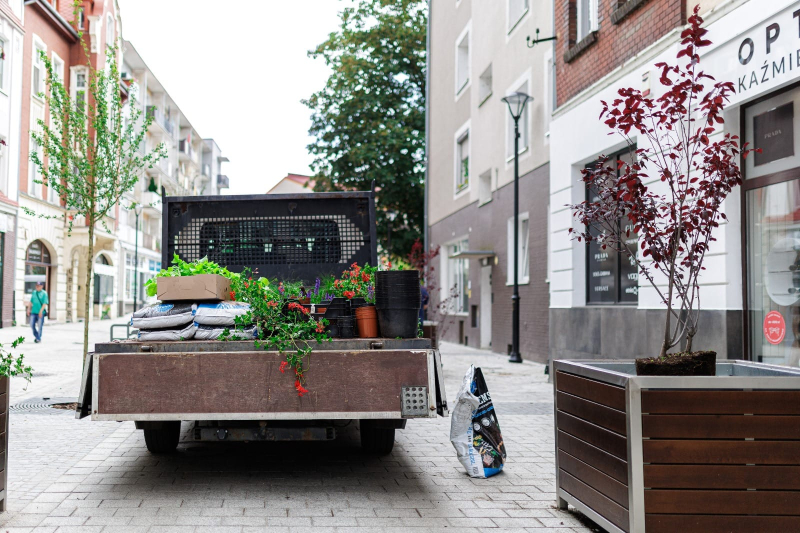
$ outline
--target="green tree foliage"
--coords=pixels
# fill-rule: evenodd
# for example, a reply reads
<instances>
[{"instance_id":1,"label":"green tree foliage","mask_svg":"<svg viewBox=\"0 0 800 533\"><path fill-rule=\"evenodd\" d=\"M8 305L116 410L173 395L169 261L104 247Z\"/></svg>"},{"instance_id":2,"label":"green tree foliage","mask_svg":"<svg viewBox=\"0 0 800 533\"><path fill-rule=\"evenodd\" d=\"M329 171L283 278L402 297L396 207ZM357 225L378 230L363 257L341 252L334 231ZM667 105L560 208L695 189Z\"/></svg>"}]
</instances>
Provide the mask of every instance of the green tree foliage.
<instances>
[{"instance_id":1,"label":"green tree foliage","mask_svg":"<svg viewBox=\"0 0 800 533\"><path fill-rule=\"evenodd\" d=\"M89 54L86 48L88 91L72 100L70 93L44 52L39 52L47 71L46 94L39 95L46 101L50 111L49 124L38 119L38 128L31 133L33 139L42 150L41 156L35 151L31 151L31 160L39 168L42 178L36 182L54 189L66 210L64 216L70 235L75 224L86 228L88 253L84 297L84 360L88 351L88 334L91 311L90 289L92 282L95 232L102 228L111 233L107 225L109 215L113 215L124 194L132 190L144 168L152 168L166 153L162 144L150 153L143 149L145 134L152 120L151 116L145 116L136 104L136 95L132 94L127 102L123 102L120 92L120 77L117 46L109 46L106 51L104 68L96 69L89 60Z\"/></svg>"},{"instance_id":2,"label":"green tree foliage","mask_svg":"<svg viewBox=\"0 0 800 533\"><path fill-rule=\"evenodd\" d=\"M426 34L427 8L425 0L359 0L357 7L347 7L340 13L340 27L308 55L313 58L322 58L333 71L324 88L303 102L313 111L310 133L317 140L307 147L315 157L314 166L317 191L368 190L373 179L377 188L377 225L380 244L386 244L388 226L387 211L397 213L391 236L392 256L405 257L416 239L422 237L424 182Z\"/></svg>"}]
</instances>

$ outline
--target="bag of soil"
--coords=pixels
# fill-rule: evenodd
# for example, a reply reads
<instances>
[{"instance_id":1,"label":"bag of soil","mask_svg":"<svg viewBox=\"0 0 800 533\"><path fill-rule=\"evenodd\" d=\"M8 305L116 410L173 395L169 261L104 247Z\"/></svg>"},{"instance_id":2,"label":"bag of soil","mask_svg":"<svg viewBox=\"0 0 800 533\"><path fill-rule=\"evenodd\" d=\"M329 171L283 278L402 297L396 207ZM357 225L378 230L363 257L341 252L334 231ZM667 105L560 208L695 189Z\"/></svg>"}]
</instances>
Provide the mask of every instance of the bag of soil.
<instances>
[{"instance_id":1,"label":"bag of soil","mask_svg":"<svg viewBox=\"0 0 800 533\"><path fill-rule=\"evenodd\" d=\"M496 413L481 370L471 365L465 376L456 398L455 408L451 411L451 426L450 439L464 468L471 477L486 478L497 474L502 470L507 456Z\"/></svg>"},{"instance_id":2,"label":"bag of soil","mask_svg":"<svg viewBox=\"0 0 800 533\"><path fill-rule=\"evenodd\" d=\"M197 306L191 303L156 303L144 307L134 312L131 321L131 326L141 329L157 329L174 328L193 323L193 313Z\"/></svg>"},{"instance_id":3,"label":"bag of soil","mask_svg":"<svg viewBox=\"0 0 800 533\"><path fill-rule=\"evenodd\" d=\"M192 339L195 336L196 328L193 323L183 328L144 329L140 329L138 335L138 341L179 341Z\"/></svg>"},{"instance_id":4,"label":"bag of soil","mask_svg":"<svg viewBox=\"0 0 800 533\"><path fill-rule=\"evenodd\" d=\"M255 325L244 326L241 330L235 327L213 326L202 325L195 323L196 328L194 338L198 340L217 340L227 329L229 333L228 340L251 340L257 338L257 329Z\"/></svg>"},{"instance_id":5,"label":"bag of soil","mask_svg":"<svg viewBox=\"0 0 800 533\"><path fill-rule=\"evenodd\" d=\"M194 315L194 322L200 325L215 326L235 326L235 317L247 314L250 310L250 305L243 302L227 301L216 303L203 303L198 305Z\"/></svg>"}]
</instances>

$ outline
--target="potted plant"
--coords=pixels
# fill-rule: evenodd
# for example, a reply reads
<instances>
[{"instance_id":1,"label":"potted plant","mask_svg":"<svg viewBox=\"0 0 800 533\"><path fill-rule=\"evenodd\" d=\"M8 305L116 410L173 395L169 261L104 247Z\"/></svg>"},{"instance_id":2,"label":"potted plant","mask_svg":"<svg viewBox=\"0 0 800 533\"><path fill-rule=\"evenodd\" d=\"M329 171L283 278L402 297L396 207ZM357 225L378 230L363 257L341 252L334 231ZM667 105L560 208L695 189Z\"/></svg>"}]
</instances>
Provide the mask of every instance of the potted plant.
<instances>
[{"instance_id":1,"label":"potted plant","mask_svg":"<svg viewBox=\"0 0 800 533\"><path fill-rule=\"evenodd\" d=\"M712 43L703 37L707 31L699 26L702 22L696 10L683 34L678 59L688 61L683 65L656 64L664 91L658 98L646 97L639 89L619 89L619 98L609 104L603 101L601 119L628 144L631 162L601 157L595 166L584 170L582 178L593 198L569 207L584 229L570 228L570 233L579 241L597 241L602 247L623 254L636 264L639 272L650 284L666 307L663 339L658 356L637 360L637 372L649 375L714 375L715 352L693 350L693 341L698 331L700 299L698 279L704 269L704 259L714 238L712 233L726 217L721 207L732 189L743 182L737 161L752 151L739 145L737 136L726 133L713 142L710 138L723 121L722 110L735 88L732 82L713 82L713 78L699 69L699 49ZM668 353L682 342L685 346L680 353Z\"/></svg>"},{"instance_id":2,"label":"potted plant","mask_svg":"<svg viewBox=\"0 0 800 533\"><path fill-rule=\"evenodd\" d=\"M750 152L728 133L712 141L716 126L723 123L722 108L734 89L730 82L717 82L699 70L700 48L710 45L696 7L685 28L677 58L687 62L678 66L658 63L664 95L649 99L634 89L620 89L620 99L603 106L604 122L632 145L632 135L639 137L635 163L602 161L598 166L584 173L584 180L596 198L572 207L586 231L574 231L580 239L597 239L603 246L627 254L659 294L667 308L660 354L648 360L554 361L556 489L560 509L570 503L608 531L646 532L673 531L792 531L800 529L800 516L795 499L798 483L792 473L800 470L800 369L743 361L717 361L713 373L704 355L691 352L698 325L698 279L715 230L723 216L721 202L742 179L736 160ZM682 342L686 345L683 353L669 355L668 351ZM691 376L674 375L679 367ZM627 238L640 245L629 248Z\"/></svg>"},{"instance_id":3,"label":"potted plant","mask_svg":"<svg viewBox=\"0 0 800 533\"><path fill-rule=\"evenodd\" d=\"M4 418L4 426L0 429L5 435L3 442L3 450L4 455L3 470L3 487L0 491L0 513L6 510L8 479L7 480L8 464L8 437L9 423L8 418L10 391L9 384L10 378L20 376L30 383L32 376L32 368L24 364L24 354L15 356L0 343L0 392L5 396L4 401L0 406L0 413ZM24 342L24 337L19 337L11 343L11 350L15 350L18 346Z\"/></svg>"}]
</instances>

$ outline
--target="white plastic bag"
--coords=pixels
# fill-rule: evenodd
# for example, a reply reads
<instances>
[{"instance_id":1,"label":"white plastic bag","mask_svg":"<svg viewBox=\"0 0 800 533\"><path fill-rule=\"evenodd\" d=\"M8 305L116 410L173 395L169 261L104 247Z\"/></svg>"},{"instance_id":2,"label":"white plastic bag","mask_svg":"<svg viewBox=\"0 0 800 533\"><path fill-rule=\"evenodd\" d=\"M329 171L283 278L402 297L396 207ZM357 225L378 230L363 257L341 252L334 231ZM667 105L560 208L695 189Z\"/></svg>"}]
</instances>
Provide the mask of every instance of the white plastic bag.
<instances>
[{"instance_id":1,"label":"white plastic bag","mask_svg":"<svg viewBox=\"0 0 800 533\"><path fill-rule=\"evenodd\" d=\"M156 303L144 307L134 312L131 321L131 326L141 329L155 329L174 328L193 323L193 313L197 306L196 304L188 303Z\"/></svg>"},{"instance_id":2,"label":"white plastic bag","mask_svg":"<svg viewBox=\"0 0 800 533\"><path fill-rule=\"evenodd\" d=\"M507 456L493 404L480 368L471 365L465 376L456 398L455 406L451 413L451 426L450 439L464 468L471 477L486 478L499 473L503 468Z\"/></svg>"},{"instance_id":3,"label":"white plastic bag","mask_svg":"<svg viewBox=\"0 0 800 533\"><path fill-rule=\"evenodd\" d=\"M235 317L243 315L250 311L250 305L243 302L227 301L216 303L203 303L198 305L194 315L194 322L200 325L215 326L235 326Z\"/></svg>"}]
</instances>

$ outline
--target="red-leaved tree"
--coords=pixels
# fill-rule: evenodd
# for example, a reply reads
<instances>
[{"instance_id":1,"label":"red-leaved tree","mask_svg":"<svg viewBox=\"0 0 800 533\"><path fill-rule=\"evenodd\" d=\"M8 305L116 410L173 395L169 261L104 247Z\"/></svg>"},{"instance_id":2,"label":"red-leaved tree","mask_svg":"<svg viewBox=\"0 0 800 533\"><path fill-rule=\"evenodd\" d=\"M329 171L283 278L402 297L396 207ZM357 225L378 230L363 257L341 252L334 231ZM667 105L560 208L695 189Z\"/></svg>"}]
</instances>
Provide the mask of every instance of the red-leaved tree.
<instances>
[{"instance_id":1,"label":"red-leaved tree","mask_svg":"<svg viewBox=\"0 0 800 533\"><path fill-rule=\"evenodd\" d=\"M710 243L715 240L712 233L726 217L721 209L726 196L743 181L737 160L750 152L745 144L740 149L737 136L726 133L713 142L710 138L723 123L722 110L735 88L732 82L719 82L699 69L699 50L710 44L696 6L682 35L681 48L676 57L687 62L682 65L656 64L664 94L654 99L643 95L639 90L628 88L618 90L619 97L610 104L603 101L601 117L611 130L626 139L632 163L601 157L595 166L583 171L582 179L592 193L592 200L569 206L584 229L571 228L570 233L579 240L597 241L600 245L628 256L656 291L667 308L661 357L685 338L687 352L691 352L693 339L697 332L700 304L698 280ZM625 243L637 237L642 253Z\"/></svg>"}]
</instances>

